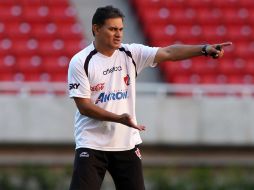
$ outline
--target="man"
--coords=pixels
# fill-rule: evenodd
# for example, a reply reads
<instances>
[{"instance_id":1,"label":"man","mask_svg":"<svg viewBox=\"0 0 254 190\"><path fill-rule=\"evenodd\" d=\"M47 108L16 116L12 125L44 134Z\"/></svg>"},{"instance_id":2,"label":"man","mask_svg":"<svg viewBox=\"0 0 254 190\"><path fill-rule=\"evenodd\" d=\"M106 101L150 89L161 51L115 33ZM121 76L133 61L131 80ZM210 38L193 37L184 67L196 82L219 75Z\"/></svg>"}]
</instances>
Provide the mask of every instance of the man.
<instances>
[{"instance_id":1,"label":"man","mask_svg":"<svg viewBox=\"0 0 254 190\"><path fill-rule=\"evenodd\" d=\"M226 43L211 45L173 45L161 48L145 46L140 44L122 44L123 32L123 20L124 16L121 11L111 6L97 8L92 20L92 30L94 37L94 42L87 47L76 54L72 59L70 63L68 72L69 96L74 99L78 110L75 117L75 132L76 150L73 173L70 190L99 190L103 180L106 170L110 173L114 181L117 190L141 190L145 189L142 171L141 156L138 146L142 141L138 132L145 130L145 126L137 124L135 110L135 77L146 67L154 67L159 63L165 61L176 61L204 55L218 58L223 55L223 47L232 43Z\"/></svg>"}]
</instances>

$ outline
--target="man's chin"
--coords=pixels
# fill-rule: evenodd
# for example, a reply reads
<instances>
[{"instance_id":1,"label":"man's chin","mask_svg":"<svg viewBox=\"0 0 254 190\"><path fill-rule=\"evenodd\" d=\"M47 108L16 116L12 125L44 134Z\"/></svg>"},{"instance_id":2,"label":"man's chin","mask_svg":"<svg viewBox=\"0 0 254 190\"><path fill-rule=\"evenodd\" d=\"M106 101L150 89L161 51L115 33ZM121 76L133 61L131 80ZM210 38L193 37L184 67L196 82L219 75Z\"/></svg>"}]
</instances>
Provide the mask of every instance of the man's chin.
<instances>
[{"instance_id":1,"label":"man's chin","mask_svg":"<svg viewBox=\"0 0 254 190\"><path fill-rule=\"evenodd\" d=\"M121 43L116 43L118 44L114 44L113 47L115 49L119 49L121 47Z\"/></svg>"}]
</instances>

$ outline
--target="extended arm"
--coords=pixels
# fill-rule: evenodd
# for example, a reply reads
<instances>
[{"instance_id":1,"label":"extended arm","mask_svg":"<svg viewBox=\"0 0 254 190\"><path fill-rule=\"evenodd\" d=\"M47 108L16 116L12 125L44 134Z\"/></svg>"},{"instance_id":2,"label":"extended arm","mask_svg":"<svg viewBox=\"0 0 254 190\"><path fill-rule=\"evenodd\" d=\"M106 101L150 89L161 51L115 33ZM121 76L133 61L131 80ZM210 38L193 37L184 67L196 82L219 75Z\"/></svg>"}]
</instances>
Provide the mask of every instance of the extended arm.
<instances>
[{"instance_id":1,"label":"extended arm","mask_svg":"<svg viewBox=\"0 0 254 190\"><path fill-rule=\"evenodd\" d=\"M75 97L74 100L78 109L81 114L91 118L103 121L108 121L120 123L133 128L140 130L145 130L145 127L141 125L137 125L135 124L130 116L131 115L126 114L126 113L119 115L105 110L96 105L88 98L79 98Z\"/></svg>"},{"instance_id":2,"label":"extended arm","mask_svg":"<svg viewBox=\"0 0 254 190\"><path fill-rule=\"evenodd\" d=\"M208 56L215 55L215 58L218 58L223 56L224 51L222 48L226 46L228 46L232 44L231 42L225 42L225 43L209 45L203 46L205 45L181 45L183 44L175 45L171 45L166 47L160 48L159 49L155 57L154 63L158 63L166 61L175 61L182 60L194 57L203 55L207 53ZM218 46L222 49L220 50L216 49L216 46Z\"/></svg>"}]
</instances>

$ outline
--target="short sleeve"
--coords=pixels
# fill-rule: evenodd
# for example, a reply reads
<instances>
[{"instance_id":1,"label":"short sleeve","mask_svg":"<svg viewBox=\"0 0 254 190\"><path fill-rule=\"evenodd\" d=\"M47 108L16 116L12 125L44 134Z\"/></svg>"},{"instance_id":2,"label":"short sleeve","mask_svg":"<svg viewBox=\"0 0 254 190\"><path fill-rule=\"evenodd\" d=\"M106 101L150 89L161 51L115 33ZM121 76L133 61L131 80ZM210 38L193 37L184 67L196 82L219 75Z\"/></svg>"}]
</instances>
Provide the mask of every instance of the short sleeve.
<instances>
[{"instance_id":1,"label":"short sleeve","mask_svg":"<svg viewBox=\"0 0 254 190\"><path fill-rule=\"evenodd\" d=\"M155 56L159 48L157 47L151 47L140 44L131 44L129 47L132 54L133 58L136 63L137 74L138 72L139 74L142 70L143 69L147 67L154 67L158 64L156 63L154 63Z\"/></svg>"},{"instance_id":2,"label":"short sleeve","mask_svg":"<svg viewBox=\"0 0 254 190\"><path fill-rule=\"evenodd\" d=\"M70 62L68 70L68 79L69 93L69 97L74 98L72 97L90 98L91 96L90 86L89 81L84 69L83 64L78 58L79 57L73 57Z\"/></svg>"}]
</instances>

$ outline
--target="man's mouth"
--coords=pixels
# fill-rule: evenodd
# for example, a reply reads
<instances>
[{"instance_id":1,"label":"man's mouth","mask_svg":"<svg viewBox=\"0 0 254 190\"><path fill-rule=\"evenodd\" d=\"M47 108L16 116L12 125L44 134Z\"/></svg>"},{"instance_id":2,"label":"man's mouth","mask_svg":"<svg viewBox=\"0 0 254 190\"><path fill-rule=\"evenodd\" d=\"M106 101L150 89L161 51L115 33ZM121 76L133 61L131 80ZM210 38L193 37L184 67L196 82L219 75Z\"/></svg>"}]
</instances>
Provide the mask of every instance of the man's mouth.
<instances>
[{"instance_id":1,"label":"man's mouth","mask_svg":"<svg viewBox=\"0 0 254 190\"><path fill-rule=\"evenodd\" d=\"M118 43L122 41L119 39L113 39L115 40L113 41Z\"/></svg>"}]
</instances>

